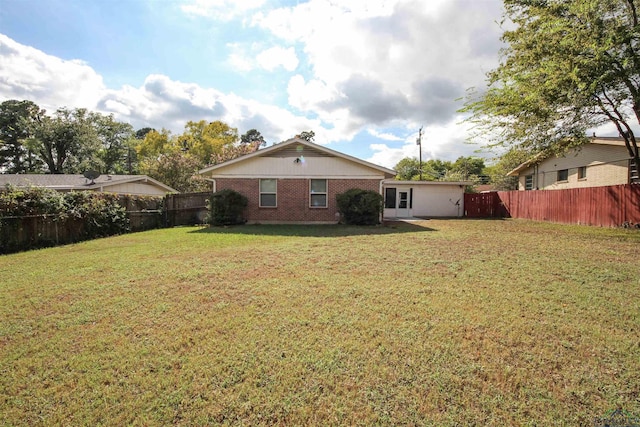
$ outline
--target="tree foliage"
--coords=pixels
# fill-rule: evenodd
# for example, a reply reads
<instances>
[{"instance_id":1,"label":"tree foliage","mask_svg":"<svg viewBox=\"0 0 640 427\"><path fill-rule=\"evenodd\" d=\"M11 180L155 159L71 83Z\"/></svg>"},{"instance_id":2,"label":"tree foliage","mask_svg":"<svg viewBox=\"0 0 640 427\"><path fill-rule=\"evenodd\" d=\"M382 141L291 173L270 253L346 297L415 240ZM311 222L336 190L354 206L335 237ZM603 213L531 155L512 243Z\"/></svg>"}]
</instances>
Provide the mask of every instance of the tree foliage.
<instances>
[{"instance_id":1,"label":"tree foliage","mask_svg":"<svg viewBox=\"0 0 640 427\"><path fill-rule=\"evenodd\" d=\"M8 173L27 173L39 171L40 163L33 152L23 143L32 136L33 129L36 123L43 117L45 112L39 108L36 104L31 101L25 100L21 101L15 100L8 100L0 103L0 171L4 171Z\"/></svg>"},{"instance_id":2,"label":"tree foliage","mask_svg":"<svg viewBox=\"0 0 640 427\"><path fill-rule=\"evenodd\" d=\"M72 110L65 108L59 108L52 117L46 116L34 124L32 136L27 143L28 148L35 153L45 165L47 172L52 174L73 173L81 173L90 169L101 170L103 165L98 153L101 147L97 129L93 126L97 118L96 113L92 113L85 109L78 109Z\"/></svg>"},{"instance_id":3,"label":"tree foliage","mask_svg":"<svg viewBox=\"0 0 640 427\"><path fill-rule=\"evenodd\" d=\"M102 173L109 173L120 174L127 173L131 174L137 169L135 151L137 142L133 128L130 124L117 121L113 116L95 115L93 125L96 129L98 138L100 142L100 148L98 152L98 157L100 160Z\"/></svg>"},{"instance_id":4,"label":"tree foliage","mask_svg":"<svg viewBox=\"0 0 640 427\"><path fill-rule=\"evenodd\" d=\"M630 156L638 161L638 145L632 127L640 121L640 57L639 52L640 28L635 0L505 0L504 22L511 21L515 27L504 32L502 38L505 44L500 65L488 74L489 90L480 94L471 92L463 111L472 113L471 120L479 125L478 130L494 139L492 145L517 146L526 150L531 154L542 151L559 153L587 141L587 131L611 122L625 141Z\"/></svg>"},{"instance_id":5,"label":"tree foliage","mask_svg":"<svg viewBox=\"0 0 640 427\"><path fill-rule=\"evenodd\" d=\"M258 146L262 146L266 144L263 136L257 129L251 129L241 136L241 144L258 144Z\"/></svg>"},{"instance_id":6,"label":"tree foliage","mask_svg":"<svg viewBox=\"0 0 640 427\"><path fill-rule=\"evenodd\" d=\"M214 163L218 155L224 151L225 147L232 146L238 142L238 130L221 121L208 122L204 120L197 121L199 122L189 121L185 126L185 131L179 139L180 141L181 149L189 153L199 161L203 165Z\"/></svg>"},{"instance_id":7,"label":"tree foliage","mask_svg":"<svg viewBox=\"0 0 640 427\"><path fill-rule=\"evenodd\" d=\"M315 138L315 132L312 130L308 130L310 131L304 131L297 135L299 138L309 142L314 142Z\"/></svg>"},{"instance_id":8,"label":"tree foliage","mask_svg":"<svg viewBox=\"0 0 640 427\"><path fill-rule=\"evenodd\" d=\"M153 130L146 132L142 142L138 144L136 148L137 154L141 160L158 158L162 154L168 154L179 151L176 139L172 135L170 131L163 128L159 131Z\"/></svg>"},{"instance_id":9,"label":"tree foliage","mask_svg":"<svg viewBox=\"0 0 640 427\"><path fill-rule=\"evenodd\" d=\"M209 122L202 120L197 122L191 121L186 124L184 133L180 135L174 135L164 128L160 131L150 130L146 133L144 138L137 147L137 154L140 164L140 171L172 187L181 192L204 191L210 189L210 184L201 177L197 175L197 171L208 165L221 163L255 151L263 144L264 140L258 131L254 130L250 135L253 139L246 143L239 142L237 130L220 121Z\"/></svg>"},{"instance_id":10,"label":"tree foliage","mask_svg":"<svg viewBox=\"0 0 640 427\"><path fill-rule=\"evenodd\" d=\"M210 189L211 185L196 173L203 165L194 157L179 151L169 151L166 153L161 153L156 157L143 159L141 162L141 171L145 174L175 189L180 192L191 192L206 191Z\"/></svg>"},{"instance_id":11,"label":"tree foliage","mask_svg":"<svg viewBox=\"0 0 640 427\"><path fill-rule=\"evenodd\" d=\"M135 133L135 138L139 140L143 140L149 132L154 131L155 131L155 129L148 127L143 127L145 128L138 129Z\"/></svg>"},{"instance_id":12,"label":"tree foliage","mask_svg":"<svg viewBox=\"0 0 640 427\"><path fill-rule=\"evenodd\" d=\"M33 102L12 100L0 103L0 173L83 173L89 170L96 170L101 173L127 174L144 173L180 191L197 191L209 189L209 184L200 177L196 176L196 172L209 164L217 164L255 151L265 144L264 138L257 129L251 129L239 138L237 129L221 121L188 121L181 135L174 135L163 127L160 131L147 127L134 131L130 124L117 121L112 115L105 115L84 109L60 108L50 117Z\"/></svg>"},{"instance_id":13,"label":"tree foliage","mask_svg":"<svg viewBox=\"0 0 640 427\"><path fill-rule=\"evenodd\" d=\"M131 155L133 132L131 125L117 121L112 115L104 115L83 109L60 108L50 117L34 103L30 101L8 100L0 104L0 170L10 173L81 173L89 169L95 169L103 173L121 173L127 170L131 172L134 166Z\"/></svg>"},{"instance_id":14,"label":"tree foliage","mask_svg":"<svg viewBox=\"0 0 640 427\"><path fill-rule=\"evenodd\" d=\"M485 168L483 173L487 175L494 189L500 191L518 190L518 177L507 176L508 173L531 158L528 151L517 148L512 148L497 158L495 163Z\"/></svg>"},{"instance_id":15,"label":"tree foliage","mask_svg":"<svg viewBox=\"0 0 640 427\"><path fill-rule=\"evenodd\" d=\"M396 179L405 181L418 179L420 172L420 161L416 158L412 158L408 157L402 159L395 165L394 170L397 172ZM423 163L423 169L424 167L424 161Z\"/></svg>"},{"instance_id":16,"label":"tree foliage","mask_svg":"<svg viewBox=\"0 0 640 427\"><path fill-rule=\"evenodd\" d=\"M483 174L483 169L485 168L485 164L483 159L475 157L465 157L461 156L454 162L450 168L451 172L459 174L462 178L462 180L466 180L473 177L477 177Z\"/></svg>"},{"instance_id":17,"label":"tree foliage","mask_svg":"<svg viewBox=\"0 0 640 427\"><path fill-rule=\"evenodd\" d=\"M450 181L471 180L475 177L482 175L485 167L484 160L479 158L461 156L454 162L432 159L422 162L422 179L426 181ZM401 180L420 180L420 163L418 159L414 158L404 158L397 163L394 169L397 172L396 179Z\"/></svg>"}]
</instances>

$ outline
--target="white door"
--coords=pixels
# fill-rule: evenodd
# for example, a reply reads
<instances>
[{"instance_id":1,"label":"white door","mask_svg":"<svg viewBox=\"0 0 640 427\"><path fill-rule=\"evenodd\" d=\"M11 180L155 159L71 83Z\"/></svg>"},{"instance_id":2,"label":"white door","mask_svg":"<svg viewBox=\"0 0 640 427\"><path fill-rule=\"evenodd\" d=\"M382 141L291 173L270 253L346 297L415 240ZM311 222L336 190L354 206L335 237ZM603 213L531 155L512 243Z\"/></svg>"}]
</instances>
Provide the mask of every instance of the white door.
<instances>
[{"instance_id":1,"label":"white door","mask_svg":"<svg viewBox=\"0 0 640 427\"><path fill-rule=\"evenodd\" d=\"M396 213L397 217L405 218L410 216L409 211L409 191L398 191L397 204Z\"/></svg>"}]
</instances>

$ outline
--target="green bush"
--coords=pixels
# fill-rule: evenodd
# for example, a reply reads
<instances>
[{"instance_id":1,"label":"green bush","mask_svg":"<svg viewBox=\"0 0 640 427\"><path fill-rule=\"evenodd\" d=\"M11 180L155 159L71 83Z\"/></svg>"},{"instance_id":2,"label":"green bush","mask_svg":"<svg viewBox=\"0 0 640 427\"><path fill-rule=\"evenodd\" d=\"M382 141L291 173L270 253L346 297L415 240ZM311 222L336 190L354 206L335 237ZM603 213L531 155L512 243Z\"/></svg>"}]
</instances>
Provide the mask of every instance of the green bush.
<instances>
[{"instance_id":1,"label":"green bush","mask_svg":"<svg viewBox=\"0 0 640 427\"><path fill-rule=\"evenodd\" d=\"M119 204L119 195L108 193L79 192L65 193L65 202L67 209L67 214L70 218L80 220L84 222L84 234L83 238L89 239L125 233L129 231L129 220L125 208Z\"/></svg>"},{"instance_id":2,"label":"green bush","mask_svg":"<svg viewBox=\"0 0 640 427\"><path fill-rule=\"evenodd\" d=\"M374 225L379 223L381 214L383 209L383 196L374 191L358 189L356 188L337 195L336 198L339 211L344 223L352 225Z\"/></svg>"},{"instance_id":3,"label":"green bush","mask_svg":"<svg viewBox=\"0 0 640 427\"><path fill-rule=\"evenodd\" d=\"M248 203L248 199L240 193L230 189L226 189L213 193L208 200L208 213L206 221L211 225L217 226L226 225L243 224L247 221L244 218L243 213Z\"/></svg>"},{"instance_id":4,"label":"green bush","mask_svg":"<svg viewBox=\"0 0 640 427\"><path fill-rule=\"evenodd\" d=\"M63 193L48 189L39 187L34 187L26 189L17 189L8 185L4 190L0 189L0 217L16 217L46 215L58 219L64 219L66 207Z\"/></svg>"}]
</instances>

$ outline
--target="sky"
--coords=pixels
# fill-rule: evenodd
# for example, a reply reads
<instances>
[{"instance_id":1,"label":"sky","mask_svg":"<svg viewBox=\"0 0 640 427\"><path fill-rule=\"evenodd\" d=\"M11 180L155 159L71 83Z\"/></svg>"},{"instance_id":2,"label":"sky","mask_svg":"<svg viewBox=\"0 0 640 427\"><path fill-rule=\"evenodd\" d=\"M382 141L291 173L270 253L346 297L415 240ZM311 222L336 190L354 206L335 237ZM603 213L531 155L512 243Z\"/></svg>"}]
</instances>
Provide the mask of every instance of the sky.
<instances>
[{"instance_id":1,"label":"sky","mask_svg":"<svg viewBox=\"0 0 640 427\"><path fill-rule=\"evenodd\" d=\"M392 169L404 157L419 157L418 132L422 126L422 159L456 160L460 156L494 157L477 141L469 141L469 126L459 111L469 88L480 90L486 86L486 73L497 67L499 59L502 7L501 0L19 0L0 0L0 100L29 99L52 114L59 107L84 108L110 115L139 129L145 126L181 134L187 121L220 120L244 133L253 128L261 132L269 145L292 137L303 131L314 130L318 144Z\"/></svg>"}]
</instances>

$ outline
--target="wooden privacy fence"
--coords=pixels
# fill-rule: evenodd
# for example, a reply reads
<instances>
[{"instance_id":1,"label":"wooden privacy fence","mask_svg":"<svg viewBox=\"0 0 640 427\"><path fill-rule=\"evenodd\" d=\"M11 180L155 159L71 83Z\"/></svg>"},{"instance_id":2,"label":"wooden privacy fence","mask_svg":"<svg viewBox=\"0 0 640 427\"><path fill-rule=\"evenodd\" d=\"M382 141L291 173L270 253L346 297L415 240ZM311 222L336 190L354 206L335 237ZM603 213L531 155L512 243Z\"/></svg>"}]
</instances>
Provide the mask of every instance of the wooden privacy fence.
<instances>
[{"instance_id":1,"label":"wooden privacy fence","mask_svg":"<svg viewBox=\"0 0 640 427\"><path fill-rule=\"evenodd\" d=\"M88 230L88 220L71 217L62 217L58 214L37 214L17 216L6 215L0 212L0 253L7 253L41 247L72 243L95 237L94 233ZM129 231L141 231L164 227L165 222L162 197L120 195L118 199L118 204L125 208ZM100 224L108 228L109 224ZM104 232L109 234L109 230Z\"/></svg>"},{"instance_id":2,"label":"wooden privacy fence","mask_svg":"<svg viewBox=\"0 0 640 427\"><path fill-rule=\"evenodd\" d=\"M169 194L165 196L164 204L166 219L166 226L170 227L182 225L191 225L204 223L207 215L207 199L211 196L212 192L201 192L197 193Z\"/></svg>"},{"instance_id":3,"label":"wooden privacy fence","mask_svg":"<svg viewBox=\"0 0 640 427\"><path fill-rule=\"evenodd\" d=\"M87 220L65 217L58 214L40 214L13 216L0 212L0 253L6 253L40 247L52 246L80 241L89 238L93 238L91 233L87 232ZM128 231L140 231L172 226L201 224L205 222L207 214L207 200L211 193L206 191L201 193L171 194L164 197L120 195L117 203L125 208L128 221Z\"/></svg>"},{"instance_id":4,"label":"wooden privacy fence","mask_svg":"<svg viewBox=\"0 0 640 427\"><path fill-rule=\"evenodd\" d=\"M126 209L130 224L131 231L142 231L164 227L164 220L163 199L159 197L143 196L137 196L121 195L118 203Z\"/></svg>"},{"instance_id":5,"label":"wooden privacy fence","mask_svg":"<svg viewBox=\"0 0 640 427\"><path fill-rule=\"evenodd\" d=\"M475 218L484 217L508 217L571 224L578 224L607 227L616 227L626 225L640 224L640 185L634 184L561 190L540 190L499 192L465 195L465 213L467 217Z\"/></svg>"},{"instance_id":6,"label":"wooden privacy fence","mask_svg":"<svg viewBox=\"0 0 640 427\"><path fill-rule=\"evenodd\" d=\"M464 198L464 202L465 216L471 218L485 218L504 217L505 213L501 205L497 192L488 192L486 193L465 193Z\"/></svg>"}]
</instances>

